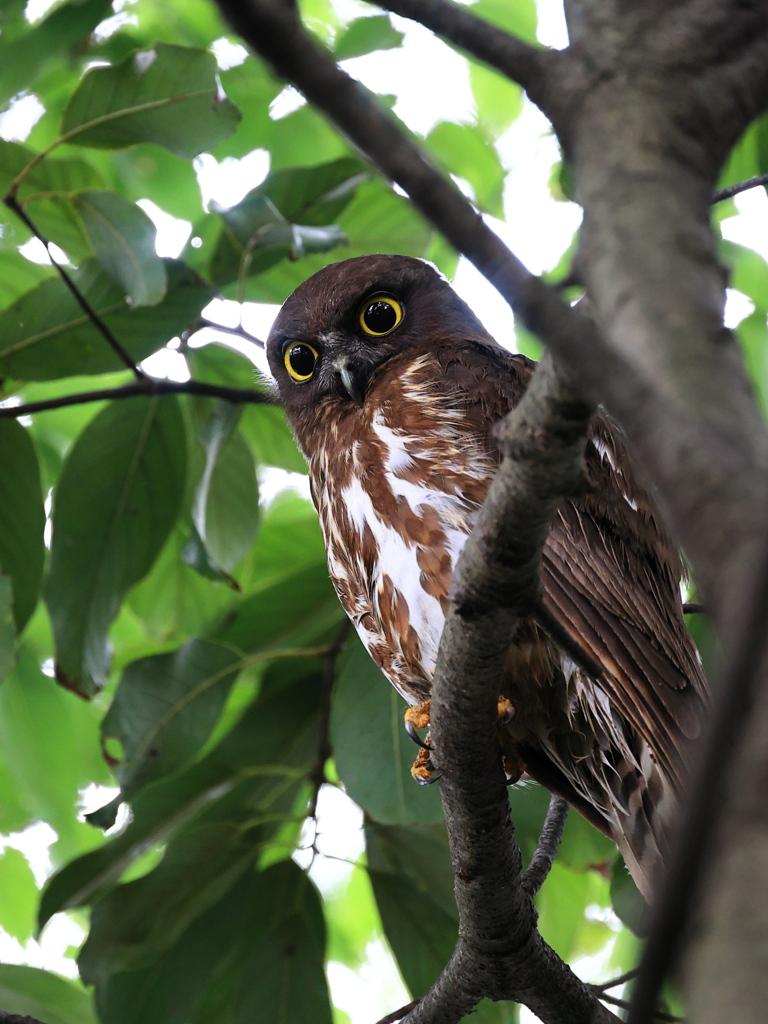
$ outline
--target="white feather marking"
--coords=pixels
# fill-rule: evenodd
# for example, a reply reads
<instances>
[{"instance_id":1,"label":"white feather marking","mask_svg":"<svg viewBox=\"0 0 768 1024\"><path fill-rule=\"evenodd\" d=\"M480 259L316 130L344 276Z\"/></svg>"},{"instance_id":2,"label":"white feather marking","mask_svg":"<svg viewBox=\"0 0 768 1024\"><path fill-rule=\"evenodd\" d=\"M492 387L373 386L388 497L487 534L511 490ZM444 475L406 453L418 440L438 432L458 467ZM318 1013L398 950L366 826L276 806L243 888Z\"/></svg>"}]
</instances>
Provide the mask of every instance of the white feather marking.
<instances>
[{"instance_id":1,"label":"white feather marking","mask_svg":"<svg viewBox=\"0 0 768 1024\"><path fill-rule=\"evenodd\" d=\"M592 443L597 451L601 458L608 462L610 466L613 470L618 472L613 453L609 447L601 438L593 438Z\"/></svg>"},{"instance_id":2,"label":"white feather marking","mask_svg":"<svg viewBox=\"0 0 768 1024\"><path fill-rule=\"evenodd\" d=\"M372 429L386 447L386 462L387 468L394 476L412 467L414 460L408 449L408 441L413 439L395 431L385 424L380 411L372 420Z\"/></svg>"},{"instance_id":3,"label":"white feather marking","mask_svg":"<svg viewBox=\"0 0 768 1024\"><path fill-rule=\"evenodd\" d=\"M375 586L373 596L376 606L372 610L375 620L381 616L378 602L383 576L387 575L408 606L410 623L419 637L423 670L430 675L434 671L438 646L444 623L444 615L439 601L424 591L420 584L421 572L417 561L418 547L404 538L395 530L386 526L374 509L371 499L358 480L354 478L342 492L342 499L352 524L362 536L365 526L370 530L377 545L378 558L374 573ZM367 639L361 634L364 644Z\"/></svg>"}]
</instances>

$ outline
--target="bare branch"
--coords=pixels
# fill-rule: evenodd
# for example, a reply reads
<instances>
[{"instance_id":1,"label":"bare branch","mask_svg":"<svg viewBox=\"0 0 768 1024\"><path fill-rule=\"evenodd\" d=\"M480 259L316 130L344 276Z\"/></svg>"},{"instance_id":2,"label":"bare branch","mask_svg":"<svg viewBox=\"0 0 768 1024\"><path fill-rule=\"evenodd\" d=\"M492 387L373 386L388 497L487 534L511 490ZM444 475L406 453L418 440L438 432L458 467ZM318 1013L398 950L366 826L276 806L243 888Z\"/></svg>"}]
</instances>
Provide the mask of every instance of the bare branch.
<instances>
[{"instance_id":1,"label":"bare branch","mask_svg":"<svg viewBox=\"0 0 768 1024\"><path fill-rule=\"evenodd\" d=\"M433 684L431 722L432 758L443 773L440 783L456 880L456 896L460 917L460 938L452 958L439 980L405 1019L405 1024L455 1024L484 997L522 1001L546 1024L594 1024L616 1019L540 938L535 926L536 914L520 876L521 858L514 834L496 737L498 685L517 618L531 613L539 597L539 558L553 517L561 501L577 491L581 479L584 439L592 412L545 355L521 403L507 416L499 442L504 457L474 529L460 557Z\"/></svg>"},{"instance_id":2,"label":"bare branch","mask_svg":"<svg viewBox=\"0 0 768 1024\"><path fill-rule=\"evenodd\" d=\"M214 321L201 316L186 334L191 335L197 331L206 328L222 333L241 338L250 342L263 349L265 345L264 341L258 337L252 334L241 325L235 328L222 325Z\"/></svg>"},{"instance_id":3,"label":"bare branch","mask_svg":"<svg viewBox=\"0 0 768 1024\"><path fill-rule=\"evenodd\" d=\"M374 0L379 7L420 23L440 36L498 71L523 87L534 102L546 112L548 95L551 91L553 73L563 60L561 52L533 46L510 33L474 14L468 8L459 6L446 0Z\"/></svg>"},{"instance_id":4,"label":"bare branch","mask_svg":"<svg viewBox=\"0 0 768 1024\"><path fill-rule=\"evenodd\" d=\"M682 1017L672 1015L656 1008L653 1013L654 1020L661 1021L670 1024L686 1024L686 1019ZM598 997L605 1002L626 1009L630 1006L629 1002L620 998L612 996L602 991ZM591 987L597 989L596 985Z\"/></svg>"},{"instance_id":5,"label":"bare branch","mask_svg":"<svg viewBox=\"0 0 768 1024\"><path fill-rule=\"evenodd\" d=\"M3 1011L0 1011L0 1024L41 1024L41 1022L36 1019L29 1016L14 1014Z\"/></svg>"},{"instance_id":6,"label":"bare branch","mask_svg":"<svg viewBox=\"0 0 768 1024\"><path fill-rule=\"evenodd\" d=\"M164 380L155 380L145 376L140 381L120 387L96 390L12 406L0 406L0 419L12 419L39 412L97 401L123 399L138 396L146 396L168 394L189 394L222 399L237 404L275 404L275 400L269 392L253 391L191 380L184 382Z\"/></svg>"},{"instance_id":7,"label":"bare branch","mask_svg":"<svg viewBox=\"0 0 768 1024\"><path fill-rule=\"evenodd\" d=\"M51 262L66 286L81 308L104 338L121 361L134 375L140 381L146 379L146 375L134 362L132 358L115 336L112 331L84 297L67 272L57 261L52 254L50 247L51 243L41 233L13 194L9 193L4 200L5 204L14 211L34 235L44 246Z\"/></svg>"},{"instance_id":8,"label":"bare branch","mask_svg":"<svg viewBox=\"0 0 768 1024\"><path fill-rule=\"evenodd\" d=\"M377 1022L377 1024L396 1024L404 1019L410 1011L414 1010L418 1005L421 999L415 999L408 1004L389 1014Z\"/></svg>"},{"instance_id":9,"label":"bare branch","mask_svg":"<svg viewBox=\"0 0 768 1024\"><path fill-rule=\"evenodd\" d=\"M706 612L705 604L698 602L687 602L683 604L683 614L702 614Z\"/></svg>"},{"instance_id":10,"label":"bare branch","mask_svg":"<svg viewBox=\"0 0 768 1024\"><path fill-rule=\"evenodd\" d=\"M711 198L711 203L714 204L732 197L750 189L761 186L768 186L768 174L754 177L727 187L721 190L714 192Z\"/></svg>"},{"instance_id":11,"label":"bare branch","mask_svg":"<svg viewBox=\"0 0 768 1024\"><path fill-rule=\"evenodd\" d=\"M549 806L533 858L521 878L521 883L531 897L536 895L551 870L563 833L569 809L568 803L562 798L552 795Z\"/></svg>"},{"instance_id":12,"label":"bare branch","mask_svg":"<svg viewBox=\"0 0 768 1024\"><path fill-rule=\"evenodd\" d=\"M626 972L621 975L606 982L598 984L592 984L591 987L597 992L603 992L622 985L636 978L639 969L635 968Z\"/></svg>"}]
</instances>

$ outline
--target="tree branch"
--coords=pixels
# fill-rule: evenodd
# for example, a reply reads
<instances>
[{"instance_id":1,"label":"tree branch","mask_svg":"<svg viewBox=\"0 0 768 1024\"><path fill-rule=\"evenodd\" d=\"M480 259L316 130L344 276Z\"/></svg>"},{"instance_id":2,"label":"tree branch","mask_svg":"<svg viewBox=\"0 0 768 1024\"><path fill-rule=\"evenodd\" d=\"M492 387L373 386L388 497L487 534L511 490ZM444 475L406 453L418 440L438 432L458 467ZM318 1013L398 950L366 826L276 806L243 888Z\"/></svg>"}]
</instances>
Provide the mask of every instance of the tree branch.
<instances>
[{"instance_id":1,"label":"tree branch","mask_svg":"<svg viewBox=\"0 0 768 1024\"><path fill-rule=\"evenodd\" d=\"M5 197L4 202L24 223L34 235L45 247L48 257L64 283L78 304L107 342L121 361L134 375L138 381L143 381L147 375L140 369L104 321L96 312L80 291L67 272L57 261L52 254L50 247L50 241L44 237L13 194L9 193Z\"/></svg>"},{"instance_id":2,"label":"tree branch","mask_svg":"<svg viewBox=\"0 0 768 1024\"><path fill-rule=\"evenodd\" d=\"M140 396L147 396L167 394L189 394L222 399L237 404L275 404L275 400L269 392L253 391L191 380L184 382L157 380L145 376L140 381L119 387L96 390L12 406L0 406L0 419L11 419L44 411L103 400L116 400Z\"/></svg>"},{"instance_id":3,"label":"tree branch","mask_svg":"<svg viewBox=\"0 0 768 1024\"><path fill-rule=\"evenodd\" d=\"M470 9L459 6L446 0L374 0L379 7L420 23L441 37L485 63L520 85L545 112L553 86L553 74L562 64L561 52L533 46L501 28L472 13Z\"/></svg>"},{"instance_id":4,"label":"tree branch","mask_svg":"<svg viewBox=\"0 0 768 1024\"><path fill-rule=\"evenodd\" d=\"M727 187L712 194L711 203L714 204L732 197L745 191L760 186L768 186L768 174L754 177Z\"/></svg>"},{"instance_id":5,"label":"tree branch","mask_svg":"<svg viewBox=\"0 0 768 1024\"><path fill-rule=\"evenodd\" d=\"M41 1024L41 1022L31 1016L27 1016L9 1013L4 1011L0 1011L0 1024Z\"/></svg>"},{"instance_id":6,"label":"tree branch","mask_svg":"<svg viewBox=\"0 0 768 1024\"><path fill-rule=\"evenodd\" d=\"M517 618L531 613L539 597L539 560L553 517L562 500L576 493L581 485L584 441L592 411L545 355L520 404L505 419L499 442L503 457L474 529L459 559L433 685L431 718L432 760L442 773L440 783L456 880L456 898L460 917L459 942L442 976L405 1019L404 1024L455 1024L484 997L522 1002L547 1024L582 1024L615 1021L613 1016L542 940L536 929L536 913L520 874L521 858L509 812L508 794L496 737L498 687Z\"/></svg>"},{"instance_id":7,"label":"tree branch","mask_svg":"<svg viewBox=\"0 0 768 1024\"><path fill-rule=\"evenodd\" d=\"M521 877L521 884L532 898L537 894L550 871L561 841L569 809L568 802L552 794L539 840L531 862Z\"/></svg>"}]
</instances>

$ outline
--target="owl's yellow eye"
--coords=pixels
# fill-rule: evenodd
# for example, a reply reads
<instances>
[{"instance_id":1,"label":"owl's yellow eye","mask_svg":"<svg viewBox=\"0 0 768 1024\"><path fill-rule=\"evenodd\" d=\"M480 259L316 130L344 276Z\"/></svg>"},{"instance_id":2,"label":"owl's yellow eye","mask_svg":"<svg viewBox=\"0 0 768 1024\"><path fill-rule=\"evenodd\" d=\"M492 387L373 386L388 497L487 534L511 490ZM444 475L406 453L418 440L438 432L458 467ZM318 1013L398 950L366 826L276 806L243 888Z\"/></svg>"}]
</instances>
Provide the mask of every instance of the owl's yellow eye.
<instances>
[{"instance_id":1,"label":"owl's yellow eye","mask_svg":"<svg viewBox=\"0 0 768 1024\"><path fill-rule=\"evenodd\" d=\"M309 344L301 342L287 345L284 355L284 363L287 370L292 379L299 383L305 382L312 377L319 353Z\"/></svg>"},{"instance_id":2,"label":"owl's yellow eye","mask_svg":"<svg viewBox=\"0 0 768 1024\"><path fill-rule=\"evenodd\" d=\"M389 296L379 295L368 300L361 309L359 316L360 325L365 333L375 336L383 336L391 332L403 320L403 308L397 300Z\"/></svg>"}]
</instances>

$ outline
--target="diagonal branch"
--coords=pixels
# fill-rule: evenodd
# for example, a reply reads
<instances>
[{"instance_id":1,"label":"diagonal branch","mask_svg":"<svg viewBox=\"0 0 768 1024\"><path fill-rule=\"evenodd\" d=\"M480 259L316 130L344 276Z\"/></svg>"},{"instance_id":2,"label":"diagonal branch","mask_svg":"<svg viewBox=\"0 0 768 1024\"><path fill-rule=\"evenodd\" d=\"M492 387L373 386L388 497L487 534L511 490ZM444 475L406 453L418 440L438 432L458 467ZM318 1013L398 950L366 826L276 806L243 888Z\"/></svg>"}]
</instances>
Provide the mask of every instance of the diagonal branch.
<instances>
[{"instance_id":1,"label":"diagonal branch","mask_svg":"<svg viewBox=\"0 0 768 1024\"><path fill-rule=\"evenodd\" d=\"M420 23L451 43L492 67L522 87L546 114L550 98L556 86L555 73L564 62L561 52L534 46L476 15L469 9L445 0L375 0L377 6Z\"/></svg>"},{"instance_id":2,"label":"diagonal branch","mask_svg":"<svg viewBox=\"0 0 768 1024\"><path fill-rule=\"evenodd\" d=\"M484 997L524 1002L545 1024L596 1024L616 1019L540 938L530 895L520 875L521 857L510 818L508 796L496 738L498 686L517 619L531 613L539 597L539 559L553 517L562 500L575 494L581 486L583 446L592 411L545 355L521 403L507 416L499 442L503 457L474 530L460 557L433 685L431 718L432 758L442 775L440 783L456 880L455 889L460 918L459 941L444 974L405 1019L404 1024L455 1024Z\"/></svg>"},{"instance_id":3,"label":"diagonal branch","mask_svg":"<svg viewBox=\"0 0 768 1024\"><path fill-rule=\"evenodd\" d=\"M184 382L164 380L155 380L149 377L144 377L134 383L115 388L101 389L12 406L0 406L0 419L13 419L39 412L97 401L110 400L117 400L139 396L170 394L190 394L221 399L237 404L275 404L275 400L269 392L253 391L191 380Z\"/></svg>"},{"instance_id":4,"label":"diagonal branch","mask_svg":"<svg viewBox=\"0 0 768 1024\"><path fill-rule=\"evenodd\" d=\"M521 883L532 898L537 894L550 871L561 841L569 809L568 803L557 795L552 795L539 840L531 862L521 877Z\"/></svg>"},{"instance_id":5,"label":"diagonal branch","mask_svg":"<svg viewBox=\"0 0 768 1024\"><path fill-rule=\"evenodd\" d=\"M4 200L5 204L15 212L33 234L44 246L51 263L78 304L122 362L134 375L138 381L146 380L146 375L134 362L132 358L105 322L92 307L61 264L55 259L51 251L51 243L39 230L13 194L9 193Z\"/></svg>"}]
</instances>

